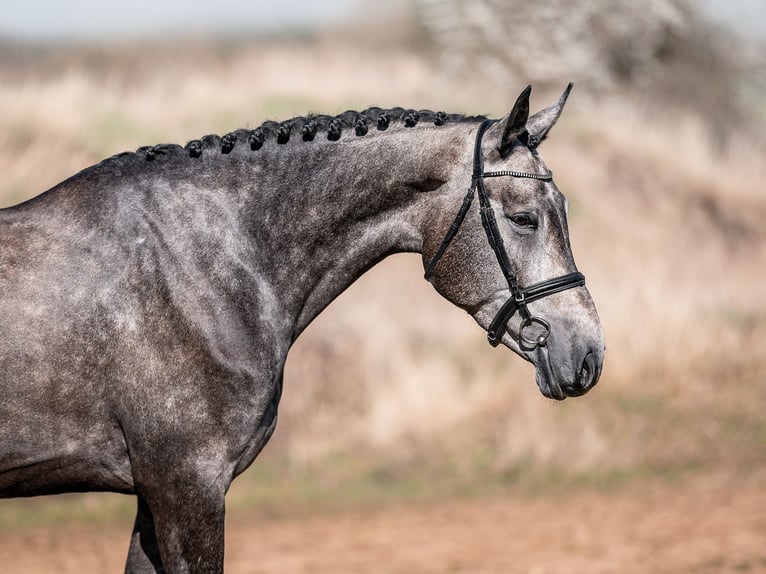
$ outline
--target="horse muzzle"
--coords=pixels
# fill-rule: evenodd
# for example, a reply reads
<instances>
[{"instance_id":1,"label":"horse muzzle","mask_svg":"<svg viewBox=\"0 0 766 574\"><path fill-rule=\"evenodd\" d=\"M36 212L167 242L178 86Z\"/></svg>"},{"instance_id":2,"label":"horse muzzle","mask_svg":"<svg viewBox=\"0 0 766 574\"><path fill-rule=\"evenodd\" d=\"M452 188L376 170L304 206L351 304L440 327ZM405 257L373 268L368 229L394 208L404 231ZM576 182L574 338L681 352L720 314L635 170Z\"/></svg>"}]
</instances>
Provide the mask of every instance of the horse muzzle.
<instances>
[{"instance_id":1,"label":"horse muzzle","mask_svg":"<svg viewBox=\"0 0 766 574\"><path fill-rule=\"evenodd\" d=\"M578 397L585 394L596 385L600 377L603 363L603 350L590 349L586 352L577 369L575 369L571 376L565 376L554 368L551 359L551 352L548 346L537 346L535 350L531 355L531 359L536 368L536 382L542 394L548 398L558 400L563 400L568 397Z\"/></svg>"}]
</instances>

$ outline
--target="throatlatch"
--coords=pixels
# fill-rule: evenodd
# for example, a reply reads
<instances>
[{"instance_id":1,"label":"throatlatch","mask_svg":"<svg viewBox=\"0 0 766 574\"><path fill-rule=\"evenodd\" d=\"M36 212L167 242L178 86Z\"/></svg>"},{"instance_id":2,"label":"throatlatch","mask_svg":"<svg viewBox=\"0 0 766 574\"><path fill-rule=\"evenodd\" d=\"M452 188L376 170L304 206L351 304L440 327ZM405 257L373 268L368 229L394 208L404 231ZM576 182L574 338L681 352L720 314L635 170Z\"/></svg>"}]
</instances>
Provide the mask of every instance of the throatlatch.
<instances>
[{"instance_id":1,"label":"throatlatch","mask_svg":"<svg viewBox=\"0 0 766 574\"><path fill-rule=\"evenodd\" d=\"M552 181L552 172L542 174L512 171L504 171L484 172L481 146L484 133L495 120L485 120L480 126L476 136L473 160L473 171L471 185L455 218L438 249L426 267L425 278L428 279L462 224L473 200L475 191L478 195L481 220L489 243L493 250L512 295L502 306L489 326L487 333L488 341L493 347L498 345L502 338L502 334L509 320L518 311L523 319L519 333L519 345L532 349L538 346L545 346L551 331L550 325L544 318L530 314L528 303L568 289L585 285L585 278L582 273L576 272L540 282L525 288L520 287L512 270L496 220L482 179L489 177L509 177L534 179L546 182ZM527 338L523 332L534 324L544 330L534 338Z\"/></svg>"}]
</instances>

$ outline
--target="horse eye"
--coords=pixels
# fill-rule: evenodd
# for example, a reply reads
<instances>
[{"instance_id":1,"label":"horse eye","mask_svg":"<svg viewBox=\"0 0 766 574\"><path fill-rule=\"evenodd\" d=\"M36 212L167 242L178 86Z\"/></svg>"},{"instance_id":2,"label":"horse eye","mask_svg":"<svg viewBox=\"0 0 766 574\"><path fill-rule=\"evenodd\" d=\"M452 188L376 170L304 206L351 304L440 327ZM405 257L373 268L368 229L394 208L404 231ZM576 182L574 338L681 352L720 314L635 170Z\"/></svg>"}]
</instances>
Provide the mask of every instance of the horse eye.
<instances>
[{"instance_id":1,"label":"horse eye","mask_svg":"<svg viewBox=\"0 0 766 574\"><path fill-rule=\"evenodd\" d=\"M509 218L515 225L526 228L531 228L536 229L538 226L538 218L536 214L527 212L521 212L509 216Z\"/></svg>"}]
</instances>

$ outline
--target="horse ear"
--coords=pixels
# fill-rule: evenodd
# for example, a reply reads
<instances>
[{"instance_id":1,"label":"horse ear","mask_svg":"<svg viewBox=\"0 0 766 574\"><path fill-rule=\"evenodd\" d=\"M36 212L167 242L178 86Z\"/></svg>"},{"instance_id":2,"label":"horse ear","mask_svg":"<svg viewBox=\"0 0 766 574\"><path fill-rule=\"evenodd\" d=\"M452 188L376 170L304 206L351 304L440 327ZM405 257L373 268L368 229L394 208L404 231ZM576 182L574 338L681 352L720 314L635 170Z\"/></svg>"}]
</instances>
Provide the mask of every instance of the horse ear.
<instances>
[{"instance_id":1,"label":"horse ear","mask_svg":"<svg viewBox=\"0 0 766 574\"><path fill-rule=\"evenodd\" d=\"M526 123L526 129L530 137L535 139L538 144L544 139L549 131L557 121L559 117L573 86L571 81L557 102L535 114L528 119Z\"/></svg>"},{"instance_id":2,"label":"horse ear","mask_svg":"<svg viewBox=\"0 0 766 574\"><path fill-rule=\"evenodd\" d=\"M510 113L502 120L501 124L503 127L502 136L498 148L501 154L505 154L511 146L514 139L520 135L525 129L529 116L529 98L531 91L531 85L528 85L521 93L518 97Z\"/></svg>"}]
</instances>

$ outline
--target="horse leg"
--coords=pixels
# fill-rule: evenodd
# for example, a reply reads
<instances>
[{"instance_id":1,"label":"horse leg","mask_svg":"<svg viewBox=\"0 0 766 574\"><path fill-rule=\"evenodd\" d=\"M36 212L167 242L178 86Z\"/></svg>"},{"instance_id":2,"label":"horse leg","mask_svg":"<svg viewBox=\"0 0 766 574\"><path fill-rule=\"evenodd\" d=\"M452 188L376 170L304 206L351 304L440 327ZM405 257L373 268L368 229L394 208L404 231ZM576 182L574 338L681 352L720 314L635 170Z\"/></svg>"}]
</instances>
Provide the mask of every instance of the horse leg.
<instances>
[{"instance_id":1,"label":"horse leg","mask_svg":"<svg viewBox=\"0 0 766 574\"><path fill-rule=\"evenodd\" d=\"M142 488L143 497L139 496L139 508L125 572L181 574L221 574L223 570L224 544L225 484L206 484L197 477L185 476L169 476L166 481L148 491Z\"/></svg>"},{"instance_id":2,"label":"horse leg","mask_svg":"<svg viewBox=\"0 0 766 574\"><path fill-rule=\"evenodd\" d=\"M152 574L163 572L152 514L144 498L138 495L138 508L133 530L125 571L126 574Z\"/></svg>"}]
</instances>

